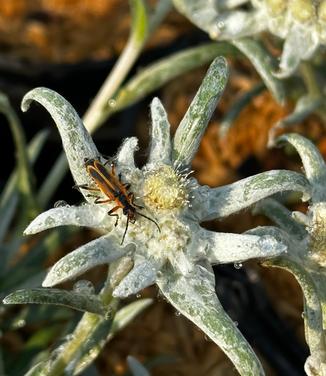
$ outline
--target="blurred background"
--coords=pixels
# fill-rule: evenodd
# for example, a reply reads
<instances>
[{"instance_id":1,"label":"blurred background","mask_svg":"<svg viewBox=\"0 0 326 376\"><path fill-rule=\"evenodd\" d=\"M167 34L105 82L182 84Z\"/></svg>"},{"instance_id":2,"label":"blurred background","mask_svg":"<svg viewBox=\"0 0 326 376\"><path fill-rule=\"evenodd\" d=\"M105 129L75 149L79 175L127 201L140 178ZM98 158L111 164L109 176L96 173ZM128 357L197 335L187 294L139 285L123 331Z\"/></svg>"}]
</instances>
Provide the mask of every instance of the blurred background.
<instances>
[{"instance_id":1,"label":"blurred background","mask_svg":"<svg viewBox=\"0 0 326 376\"><path fill-rule=\"evenodd\" d=\"M26 113L20 112L20 103L24 94L34 87L43 86L53 89L66 98L82 116L116 61L125 46L130 31L130 13L127 1L109 0L0 0L0 91L8 96L21 121L27 143L41 130L47 129L49 133L46 144L34 166L35 186L39 186L62 150L60 137L48 113L42 107L34 106ZM308 353L304 338L302 318L302 294L293 277L282 270L266 269L254 262L241 266L215 266L217 292L225 309L236 322L261 359L268 375L304 375L303 365ZM261 90L240 113L228 134L222 139L218 131L221 120L234 101L261 81L250 63L243 57L227 57L230 67L230 79L224 94L215 112L193 163L194 175L201 183L212 187L230 183L242 178L271 169L290 169L300 171L300 162L296 155L284 150L269 150L266 146L269 129L294 109L291 101L280 107L267 90ZM142 297L155 297L154 303L106 345L93 367L94 375L126 375L126 356L133 355L150 369L152 375L208 376L237 374L225 356L198 328L181 316L159 296L155 287L142 292ZM28 370L31 360L43 351L55 348L78 320L79 314L63 308L14 306L0 312L2 358L6 374L21 376ZM139 166L145 162L150 122L149 105L153 96L157 96L162 100L174 130L182 118L202 80L209 65L205 65L171 81L153 94L109 118L94 135L95 142L103 155L114 155L123 138L137 135L140 141L140 150L137 155ZM178 51L209 41L208 36L193 26L182 16L173 10L151 37L131 72L130 76L149 64ZM6 118L1 115L0 186L3 189L16 164L16 150ZM39 261L44 270L66 253L96 236L91 230L80 230L61 241ZM269 223L265 218L244 212L221 221L204 224L210 229L240 233L250 228ZM312 114L304 121L294 126L294 130L308 137L326 154L326 134L321 119ZM68 173L52 198L48 208L60 199L74 205L81 201L80 193L72 189L73 181ZM15 265L25 258L33 245L33 238L18 244L17 253L12 263L12 273L19 272ZM97 282L100 268L86 277ZM10 292L16 285L11 283L0 290ZM295 205L295 210L305 210L304 206ZM20 216L18 211L12 223Z\"/></svg>"}]
</instances>

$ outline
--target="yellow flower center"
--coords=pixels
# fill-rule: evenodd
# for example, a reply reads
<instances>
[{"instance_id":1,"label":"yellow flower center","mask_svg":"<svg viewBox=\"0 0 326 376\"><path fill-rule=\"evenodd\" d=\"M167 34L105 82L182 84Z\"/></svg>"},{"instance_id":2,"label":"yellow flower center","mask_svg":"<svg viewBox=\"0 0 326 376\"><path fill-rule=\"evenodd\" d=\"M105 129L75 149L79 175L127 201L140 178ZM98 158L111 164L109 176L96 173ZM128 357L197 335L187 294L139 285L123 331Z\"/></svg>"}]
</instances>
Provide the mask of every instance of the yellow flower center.
<instances>
[{"instance_id":1,"label":"yellow flower center","mask_svg":"<svg viewBox=\"0 0 326 376\"><path fill-rule=\"evenodd\" d=\"M189 203L186 178L176 171L171 166L163 165L153 171L149 171L144 181L143 190L145 204L154 209L167 209L171 210L176 209L180 209L184 207Z\"/></svg>"}]
</instances>

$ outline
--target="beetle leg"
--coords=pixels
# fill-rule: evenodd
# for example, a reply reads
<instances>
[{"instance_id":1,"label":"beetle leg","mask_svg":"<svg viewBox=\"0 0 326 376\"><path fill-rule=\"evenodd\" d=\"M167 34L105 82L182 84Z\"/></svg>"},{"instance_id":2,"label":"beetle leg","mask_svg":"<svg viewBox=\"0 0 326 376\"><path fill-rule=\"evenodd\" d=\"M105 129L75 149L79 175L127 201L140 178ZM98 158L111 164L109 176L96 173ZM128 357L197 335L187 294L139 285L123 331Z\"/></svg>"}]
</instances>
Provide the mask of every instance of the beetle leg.
<instances>
[{"instance_id":1,"label":"beetle leg","mask_svg":"<svg viewBox=\"0 0 326 376\"><path fill-rule=\"evenodd\" d=\"M94 202L96 204L100 204L107 203L112 201L111 199L107 199L103 200L99 197L98 196Z\"/></svg>"},{"instance_id":2,"label":"beetle leg","mask_svg":"<svg viewBox=\"0 0 326 376\"><path fill-rule=\"evenodd\" d=\"M134 200L134 193L132 192L128 194L128 198L130 198L130 201L133 206L140 209L143 209L144 207L135 203Z\"/></svg>"},{"instance_id":3,"label":"beetle leg","mask_svg":"<svg viewBox=\"0 0 326 376\"><path fill-rule=\"evenodd\" d=\"M86 184L82 184L84 185L75 185L71 188L76 189L80 191L80 189L82 189L90 191L98 192L101 190L98 188L90 187Z\"/></svg>"},{"instance_id":4,"label":"beetle leg","mask_svg":"<svg viewBox=\"0 0 326 376\"><path fill-rule=\"evenodd\" d=\"M121 206L115 206L115 207L111 209L108 213L109 216L113 216L116 217L115 227L116 225L117 227L119 219L119 215L113 212L117 211L120 207Z\"/></svg>"},{"instance_id":5,"label":"beetle leg","mask_svg":"<svg viewBox=\"0 0 326 376\"><path fill-rule=\"evenodd\" d=\"M91 194L87 194L86 197L88 197L92 198L90 197L98 199L99 197L95 195Z\"/></svg>"}]
</instances>

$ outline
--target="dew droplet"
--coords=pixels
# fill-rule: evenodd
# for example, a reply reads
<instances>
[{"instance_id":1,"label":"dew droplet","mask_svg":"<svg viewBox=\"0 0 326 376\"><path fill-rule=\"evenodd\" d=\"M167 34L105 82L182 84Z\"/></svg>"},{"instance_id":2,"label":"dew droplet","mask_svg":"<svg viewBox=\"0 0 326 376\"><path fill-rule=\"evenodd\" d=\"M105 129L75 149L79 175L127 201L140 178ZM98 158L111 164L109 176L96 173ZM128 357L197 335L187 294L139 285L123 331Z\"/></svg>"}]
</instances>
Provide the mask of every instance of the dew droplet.
<instances>
[{"instance_id":1,"label":"dew droplet","mask_svg":"<svg viewBox=\"0 0 326 376\"><path fill-rule=\"evenodd\" d=\"M111 99L108 101L108 105L111 107L115 107L116 105L116 100L115 99Z\"/></svg>"},{"instance_id":2,"label":"dew droplet","mask_svg":"<svg viewBox=\"0 0 326 376\"><path fill-rule=\"evenodd\" d=\"M301 316L304 320L306 318L306 314L307 313L303 312L302 311Z\"/></svg>"},{"instance_id":3,"label":"dew droplet","mask_svg":"<svg viewBox=\"0 0 326 376\"><path fill-rule=\"evenodd\" d=\"M139 293L137 295L136 293L136 298L139 299L143 296Z\"/></svg>"},{"instance_id":4,"label":"dew droplet","mask_svg":"<svg viewBox=\"0 0 326 376\"><path fill-rule=\"evenodd\" d=\"M217 24L217 26L220 30L224 28L225 27L225 23L223 21L219 21Z\"/></svg>"},{"instance_id":5,"label":"dew droplet","mask_svg":"<svg viewBox=\"0 0 326 376\"><path fill-rule=\"evenodd\" d=\"M242 264L241 262L236 262L238 263L234 263L234 268L237 269L241 269L243 265Z\"/></svg>"},{"instance_id":6,"label":"dew droplet","mask_svg":"<svg viewBox=\"0 0 326 376\"><path fill-rule=\"evenodd\" d=\"M87 280L80 280L76 282L73 287L74 292L82 294L88 294L90 295L95 293L95 289L92 283L93 282L91 282Z\"/></svg>"},{"instance_id":7,"label":"dew droplet","mask_svg":"<svg viewBox=\"0 0 326 376\"><path fill-rule=\"evenodd\" d=\"M17 320L13 323L13 327L14 329L18 329L24 327L26 325L26 321L23 319L19 319Z\"/></svg>"},{"instance_id":8,"label":"dew droplet","mask_svg":"<svg viewBox=\"0 0 326 376\"><path fill-rule=\"evenodd\" d=\"M236 321L234 321L234 325L237 326L240 324Z\"/></svg>"},{"instance_id":9,"label":"dew droplet","mask_svg":"<svg viewBox=\"0 0 326 376\"><path fill-rule=\"evenodd\" d=\"M71 334L68 334L63 338L64 342L68 342L73 340L75 338L74 334L70 333Z\"/></svg>"},{"instance_id":10,"label":"dew droplet","mask_svg":"<svg viewBox=\"0 0 326 376\"><path fill-rule=\"evenodd\" d=\"M69 206L66 201L62 200L59 200L54 203L54 208Z\"/></svg>"},{"instance_id":11,"label":"dew droplet","mask_svg":"<svg viewBox=\"0 0 326 376\"><path fill-rule=\"evenodd\" d=\"M175 316L180 317L181 315L182 314L178 311L175 311Z\"/></svg>"}]
</instances>

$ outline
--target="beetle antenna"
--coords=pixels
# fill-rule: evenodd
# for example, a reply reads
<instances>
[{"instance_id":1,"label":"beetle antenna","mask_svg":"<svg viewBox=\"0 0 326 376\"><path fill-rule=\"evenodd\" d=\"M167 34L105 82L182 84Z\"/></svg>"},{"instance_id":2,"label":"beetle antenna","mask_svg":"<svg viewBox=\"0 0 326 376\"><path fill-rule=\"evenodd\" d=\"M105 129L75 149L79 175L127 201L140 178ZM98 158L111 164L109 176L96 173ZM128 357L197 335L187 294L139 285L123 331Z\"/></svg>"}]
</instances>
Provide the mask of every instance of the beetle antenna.
<instances>
[{"instance_id":1,"label":"beetle antenna","mask_svg":"<svg viewBox=\"0 0 326 376\"><path fill-rule=\"evenodd\" d=\"M159 231L160 233L161 231L161 230L157 222L151 218L146 216L146 215L143 214L137 211L136 213L141 216L147 219L155 224Z\"/></svg>"}]
</instances>

